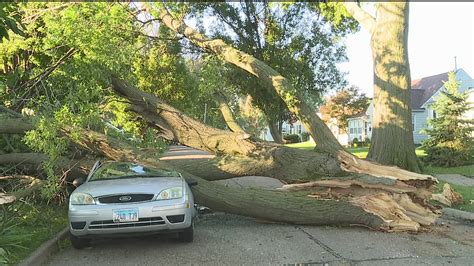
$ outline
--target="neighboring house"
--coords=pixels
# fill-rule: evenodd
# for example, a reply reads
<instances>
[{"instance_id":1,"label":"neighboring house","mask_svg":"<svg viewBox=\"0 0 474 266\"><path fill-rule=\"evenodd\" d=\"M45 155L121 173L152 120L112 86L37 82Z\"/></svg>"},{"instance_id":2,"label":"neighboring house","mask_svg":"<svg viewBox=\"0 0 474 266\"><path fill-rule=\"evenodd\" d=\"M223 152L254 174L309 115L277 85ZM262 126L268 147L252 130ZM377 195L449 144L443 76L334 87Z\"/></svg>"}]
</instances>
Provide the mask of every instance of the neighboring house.
<instances>
[{"instance_id":1,"label":"neighboring house","mask_svg":"<svg viewBox=\"0 0 474 266\"><path fill-rule=\"evenodd\" d=\"M308 132L304 126L300 121L297 121L292 124L286 121L282 123L282 135L298 134L302 138L302 134ZM342 145L348 145L348 137L346 133L341 129L337 126L336 119L332 118L326 123L331 131ZM261 139L267 141L274 141L269 130L267 126L261 133L260 136ZM310 135L310 141L314 141ZM321 117L320 113L316 114Z\"/></svg>"},{"instance_id":2,"label":"neighboring house","mask_svg":"<svg viewBox=\"0 0 474 266\"><path fill-rule=\"evenodd\" d=\"M369 106L365 112L353 116L347 119L348 123L348 138L349 142L353 142L354 139L357 139L359 141L364 141L367 139L371 139L372 135L372 123L373 105L372 101Z\"/></svg>"},{"instance_id":3,"label":"neighboring house","mask_svg":"<svg viewBox=\"0 0 474 266\"><path fill-rule=\"evenodd\" d=\"M428 121L431 119L436 117L436 112L429 107L436 99L440 92L445 89L444 86L444 82L448 80L448 72L418 79L412 81L411 96L412 119L414 143L417 144L421 144L428 136L423 132L428 126ZM373 104L371 104L366 112L354 117L348 118L349 126L349 140L352 141L355 137L362 141L366 137L371 138L372 130L371 124L373 111ZM459 91L462 92L469 89L470 97L470 101L474 103L474 80L462 69L458 69L456 72L456 78L460 83ZM470 110L466 115L467 118L474 119L474 110Z\"/></svg>"},{"instance_id":4,"label":"neighboring house","mask_svg":"<svg viewBox=\"0 0 474 266\"><path fill-rule=\"evenodd\" d=\"M308 131L306 129L299 120L294 123L290 123L286 121L282 123L282 135L285 136L283 135L297 134L301 136L304 133ZM261 139L267 141L273 141L273 138L268 127L267 127L262 130L260 137Z\"/></svg>"}]
</instances>

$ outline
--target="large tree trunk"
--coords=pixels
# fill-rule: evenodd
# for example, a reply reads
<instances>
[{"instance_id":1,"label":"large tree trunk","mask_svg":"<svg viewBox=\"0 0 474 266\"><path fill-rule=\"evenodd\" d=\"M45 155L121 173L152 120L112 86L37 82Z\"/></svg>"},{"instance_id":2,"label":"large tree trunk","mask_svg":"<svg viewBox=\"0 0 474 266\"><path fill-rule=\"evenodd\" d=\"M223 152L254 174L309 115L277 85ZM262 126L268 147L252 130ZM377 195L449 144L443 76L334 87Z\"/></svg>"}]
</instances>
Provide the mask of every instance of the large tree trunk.
<instances>
[{"instance_id":1,"label":"large tree trunk","mask_svg":"<svg viewBox=\"0 0 474 266\"><path fill-rule=\"evenodd\" d=\"M379 3L376 22L371 41L372 52L374 64L374 97L373 134L368 158L384 164L392 164L413 171L420 172L420 165L415 153L413 134L410 92L411 86L410 70L408 58L408 3L401 2L399 3Z\"/></svg>"},{"instance_id":2,"label":"large tree trunk","mask_svg":"<svg viewBox=\"0 0 474 266\"><path fill-rule=\"evenodd\" d=\"M0 124L0 134L24 134L25 131L33 130L33 126L28 120L20 118L10 118L8 119L3 119L1 123Z\"/></svg>"},{"instance_id":3,"label":"large tree trunk","mask_svg":"<svg viewBox=\"0 0 474 266\"><path fill-rule=\"evenodd\" d=\"M372 126L373 130L371 144L367 158L384 164L395 165L413 171L420 172L420 165L415 153L413 134L410 92L411 86L410 69L408 57L408 33L409 3L405 2L377 3L377 15L375 19L354 3L345 3L347 9L371 34L371 44L374 67L374 110Z\"/></svg>"},{"instance_id":4,"label":"large tree trunk","mask_svg":"<svg viewBox=\"0 0 474 266\"><path fill-rule=\"evenodd\" d=\"M223 94L219 93L215 93L215 95L214 96L219 105L219 108L221 112L225 122L229 128L232 132L241 133L245 133L245 132L235 120L231 108L229 107L227 99Z\"/></svg>"},{"instance_id":5,"label":"large tree trunk","mask_svg":"<svg viewBox=\"0 0 474 266\"><path fill-rule=\"evenodd\" d=\"M275 143L282 144L283 142L283 138L281 134L280 133L278 122L272 119L268 118L267 117L267 121L270 133Z\"/></svg>"}]
</instances>

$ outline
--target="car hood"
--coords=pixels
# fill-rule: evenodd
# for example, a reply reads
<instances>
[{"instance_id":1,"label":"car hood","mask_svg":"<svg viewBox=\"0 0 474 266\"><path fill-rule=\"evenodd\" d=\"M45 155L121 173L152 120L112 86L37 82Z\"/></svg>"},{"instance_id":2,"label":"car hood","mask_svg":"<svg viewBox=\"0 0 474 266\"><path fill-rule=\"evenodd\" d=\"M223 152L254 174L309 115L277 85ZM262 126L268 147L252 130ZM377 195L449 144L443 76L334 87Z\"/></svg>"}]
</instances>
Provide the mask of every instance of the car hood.
<instances>
[{"instance_id":1,"label":"car hood","mask_svg":"<svg viewBox=\"0 0 474 266\"><path fill-rule=\"evenodd\" d=\"M152 178L148 177L146 178L130 178L106 180L95 181L87 182L77 188L74 192L80 192L89 194L94 197L117 194L129 194L136 193L157 194L163 190L172 187L183 186L184 182L183 177L160 177Z\"/></svg>"}]
</instances>

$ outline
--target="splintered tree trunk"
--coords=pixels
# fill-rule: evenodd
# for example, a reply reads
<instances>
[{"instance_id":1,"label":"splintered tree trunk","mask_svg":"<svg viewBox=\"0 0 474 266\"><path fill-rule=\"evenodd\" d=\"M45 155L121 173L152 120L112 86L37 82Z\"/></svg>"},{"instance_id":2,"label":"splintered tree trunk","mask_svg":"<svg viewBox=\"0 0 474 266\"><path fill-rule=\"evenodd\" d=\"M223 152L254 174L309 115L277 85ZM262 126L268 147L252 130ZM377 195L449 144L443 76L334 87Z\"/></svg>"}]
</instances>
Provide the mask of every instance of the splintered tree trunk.
<instances>
[{"instance_id":1,"label":"splintered tree trunk","mask_svg":"<svg viewBox=\"0 0 474 266\"><path fill-rule=\"evenodd\" d=\"M238 133L243 133L245 132L235 120L232 111L227 102L228 102L226 98L223 94L219 93L215 93L214 95L219 105L219 108L221 112L225 122L231 131Z\"/></svg>"},{"instance_id":2,"label":"splintered tree trunk","mask_svg":"<svg viewBox=\"0 0 474 266\"><path fill-rule=\"evenodd\" d=\"M414 147L410 93L411 84L410 69L408 58L408 20L409 4L404 2L398 3L378 3L377 18L371 40L372 51L374 66L374 104L372 145L369 150L368 158L381 163L396 165L405 169L420 172L420 166L416 156Z\"/></svg>"}]
</instances>

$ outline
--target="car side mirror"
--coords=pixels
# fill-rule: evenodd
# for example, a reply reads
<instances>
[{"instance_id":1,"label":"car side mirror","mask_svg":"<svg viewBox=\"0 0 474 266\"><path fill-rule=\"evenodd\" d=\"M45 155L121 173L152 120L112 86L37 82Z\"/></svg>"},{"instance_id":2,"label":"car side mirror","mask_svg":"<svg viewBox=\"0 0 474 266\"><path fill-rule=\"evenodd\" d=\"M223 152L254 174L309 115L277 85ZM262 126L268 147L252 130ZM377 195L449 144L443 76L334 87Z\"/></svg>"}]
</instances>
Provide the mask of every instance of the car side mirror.
<instances>
[{"instance_id":1,"label":"car side mirror","mask_svg":"<svg viewBox=\"0 0 474 266\"><path fill-rule=\"evenodd\" d=\"M198 185L198 182L197 181L193 179L188 179L190 180L186 180L186 181L188 185L188 186L192 187Z\"/></svg>"},{"instance_id":2,"label":"car side mirror","mask_svg":"<svg viewBox=\"0 0 474 266\"><path fill-rule=\"evenodd\" d=\"M81 177L79 178L73 179L75 180L71 183L76 187L79 187L81 185L85 182L85 179Z\"/></svg>"}]
</instances>

